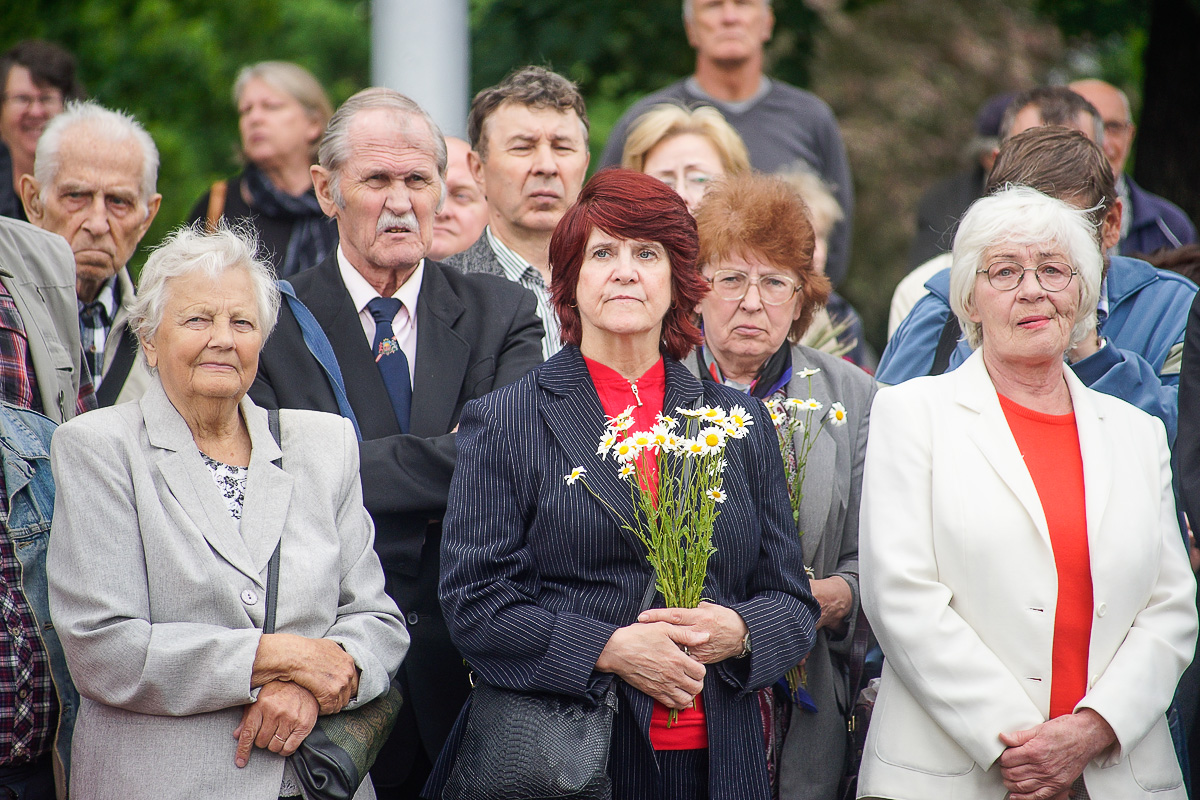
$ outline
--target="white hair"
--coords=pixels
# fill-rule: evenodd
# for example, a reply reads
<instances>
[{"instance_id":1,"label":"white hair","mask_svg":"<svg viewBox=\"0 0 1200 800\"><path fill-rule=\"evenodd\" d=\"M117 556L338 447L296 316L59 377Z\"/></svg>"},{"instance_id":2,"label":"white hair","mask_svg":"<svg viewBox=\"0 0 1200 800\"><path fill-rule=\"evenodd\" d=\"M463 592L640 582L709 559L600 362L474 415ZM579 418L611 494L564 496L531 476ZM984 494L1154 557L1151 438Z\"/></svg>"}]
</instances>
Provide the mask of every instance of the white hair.
<instances>
[{"instance_id":1,"label":"white hair","mask_svg":"<svg viewBox=\"0 0 1200 800\"><path fill-rule=\"evenodd\" d=\"M244 270L251 279L260 328L265 342L276 324L281 301L272 267L257 256L258 244L253 228L247 225L231 227L221 220L216 231L208 234L199 227L183 227L168 235L150 255L141 272L138 291L128 322L141 342L153 338L162 323L173 280L199 272L214 280L234 269Z\"/></svg>"},{"instance_id":2,"label":"white hair","mask_svg":"<svg viewBox=\"0 0 1200 800\"><path fill-rule=\"evenodd\" d=\"M36 146L34 176L41 188L41 198L45 200L61 166L60 154L63 137L77 125L88 133L117 143L132 139L138 143L142 156L142 172L140 180L141 201L146 204L155 193L159 161L159 154L153 140L140 123L130 114L105 108L92 101L70 101L62 112L51 120L40 137Z\"/></svg>"},{"instance_id":3,"label":"white hair","mask_svg":"<svg viewBox=\"0 0 1200 800\"><path fill-rule=\"evenodd\" d=\"M1065 291L1077 290L1080 297L1069 346L1073 347L1084 339L1095 327L1095 314L1102 280L1103 258L1097 243L1096 230L1087 210L1083 210L1024 186L1006 186L991 195L978 200L970 207L962 219L954 239L950 277L950 304L972 348L977 349L983 342L982 326L968 318L973 306L978 270L984 268L984 256L989 249L1004 245L1052 246L1063 251L1071 265L1079 273Z\"/></svg>"},{"instance_id":4,"label":"white hair","mask_svg":"<svg viewBox=\"0 0 1200 800\"><path fill-rule=\"evenodd\" d=\"M447 147L441 130L431 116L414 101L401 93L387 88L376 87L362 90L344 102L329 121L319 146L318 159L319 165L330 173L330 195L339 208L345 208L345 203L340 184L342 167L351 157L349 131L354 118L361 112L376 109L387 110L404 117L414 117L424 121L430 132L439 179L440 189L437 211L441 210L446 194L445 180L448 161Z\"/></svg>"},{"instance_id":5,"label":"white hair","mask_svg":"<svg viewBox=\"0 0 1200 800\"><path fill-rule=\"evenodd\" d=\"M683 16L686 21L691 21L694 15L693 6L694 0L683 0ZM765 6L769 9L772 5L772 0L762 0Z\"/></svg>"}]
</instances>

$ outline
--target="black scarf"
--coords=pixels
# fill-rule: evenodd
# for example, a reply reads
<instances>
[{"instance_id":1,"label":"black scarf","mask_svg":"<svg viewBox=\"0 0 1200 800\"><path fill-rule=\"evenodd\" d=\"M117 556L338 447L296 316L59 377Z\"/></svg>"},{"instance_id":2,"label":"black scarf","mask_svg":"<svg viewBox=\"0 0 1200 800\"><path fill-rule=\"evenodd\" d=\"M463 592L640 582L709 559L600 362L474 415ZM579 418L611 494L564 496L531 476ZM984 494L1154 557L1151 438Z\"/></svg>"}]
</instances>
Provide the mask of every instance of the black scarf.
<instances>
[{"instance_id":1,"label":"black scarf","mask_svg":"<svg viewBox=\"0 0 1200 800\"><path fill-rule=\"evenodd\" d=\"M291 220L293 224L286 251L278 269L278 276L283 279L320 262L332 252L337 243L336 223L322 212L312 187L299 196L293 196L275 186L259 168L250 163L244 170L244 180L256 212L273 219Z\"/></svg>"},{"instance_id":2,"label":"black scarf","mask_svg":"<svg viewBox=\"0 0 1200 800\"><path fill-rule=\"evenodd\" d=\"M747 392L752 396L761 399L766 399L787 385L791 381L792 370L791 343L785 339L781 347L763 364ZM724 377L718 364L706 347L702 345L696 350L697 367L702 379L724 384Z\"/></svg>"}]
</instances>

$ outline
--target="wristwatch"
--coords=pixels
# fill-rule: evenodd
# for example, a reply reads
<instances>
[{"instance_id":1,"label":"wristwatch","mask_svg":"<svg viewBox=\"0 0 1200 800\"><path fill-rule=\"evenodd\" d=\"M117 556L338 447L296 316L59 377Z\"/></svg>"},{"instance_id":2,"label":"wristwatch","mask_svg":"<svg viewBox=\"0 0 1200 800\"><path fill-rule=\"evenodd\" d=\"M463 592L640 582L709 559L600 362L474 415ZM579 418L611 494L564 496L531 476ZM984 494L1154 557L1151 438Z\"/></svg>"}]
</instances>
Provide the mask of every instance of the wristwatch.
<instances>
[{"instance_id":1,"label":"wristwatch","mask_svg":"<svg viewBox=\"0 0 1200 800\"><path fill-rule=\"evenodd\" d=\"M734 658L741 659L751 654L751 641L750 634L748 631L742 641L742 651Z\"/></svg>"}]
</instances>

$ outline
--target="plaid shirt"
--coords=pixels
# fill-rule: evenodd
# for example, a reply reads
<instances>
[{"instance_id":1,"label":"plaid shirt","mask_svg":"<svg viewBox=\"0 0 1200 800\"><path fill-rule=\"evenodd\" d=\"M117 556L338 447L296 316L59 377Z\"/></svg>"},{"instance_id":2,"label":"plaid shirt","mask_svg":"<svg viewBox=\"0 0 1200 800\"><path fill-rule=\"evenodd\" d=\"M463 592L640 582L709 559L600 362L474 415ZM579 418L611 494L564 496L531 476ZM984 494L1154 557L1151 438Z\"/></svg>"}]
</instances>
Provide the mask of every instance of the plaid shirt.
<instances>
[{"instance_id":1,"label":"plaid shirt","mask_svg":"<svg viewBox=\"0 0 1200 800\"><path fill-rule=\"evenodd\" d=\"M8 497L2 468L0 470L0 516L4 520L0 534L0 766L17 766L33 762L52 747L57 715L57 702L50 672L48 655L41 641L33 614L22 590L22 572L12 541L7 534ZM11 298L2 294L0 302L6 298L11 305Z\"/></svg>"},{"instance_id":2,"label":"plaid shirt","mask_svg":"<svg viewBox=\"0 0 1200 800\"><path fill-rule=\"evenodd\" d=\"M99 388L104 362L106 341L111 330L117 304L116 291L116 279L111 277L102 288L93 302L86 304L78 301L81 341L85 359L93 380L93 386Z\"/></svg>"},{"instance_id":3,"label":"plaid shirt","mask_svg":"<svg viewBox=\"0 0 1200 800\"><path fill-rule=\"evenodd\" d=\"M38 390L26 333L22 319L13 299L7 289L0 282L0 399L22 408L27 408L41 413L45 412ZM81 378L75 413L81 414L98 407L93 382L86 369Z\"/></svg>"}]
</instances>

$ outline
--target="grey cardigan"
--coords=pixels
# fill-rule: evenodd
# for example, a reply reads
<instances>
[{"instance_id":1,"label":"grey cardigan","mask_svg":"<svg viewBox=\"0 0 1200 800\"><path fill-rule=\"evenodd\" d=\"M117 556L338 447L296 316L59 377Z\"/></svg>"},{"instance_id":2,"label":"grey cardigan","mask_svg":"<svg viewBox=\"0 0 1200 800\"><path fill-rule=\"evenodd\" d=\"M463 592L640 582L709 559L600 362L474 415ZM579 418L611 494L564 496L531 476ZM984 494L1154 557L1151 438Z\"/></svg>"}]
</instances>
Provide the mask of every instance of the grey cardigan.
<instances>
[{"instance_id":1,"label":"grey cardigan","mask_svg":"<svg viewBox=\"0 0 1200 800\"><path fill-rule=\"evenodd\" d=\"M353 657L360 671L357 704L382 694L407 651L409 639L397 607L385 593L383 573L373 547L373 526L362 504L357 443L349 422L332 414L294 410L281 412L283 470L270 463L281 454L267 426L266 412L244 397L240 404L253 445L239 533L185 423L156 379L141 400L91 412L58 428L50 452L58 491L47 567L51 612L82 699L72 751L71 795L93 799L227 797L263 800L278 798L285 759L256 747L245 769L235 768L233 731L252 695L249 681L264 618L266 565L278 541L283 541L276 631L334 640ZM374 797L368 780L357 797Z\"/></svg>"}]
</instances>

